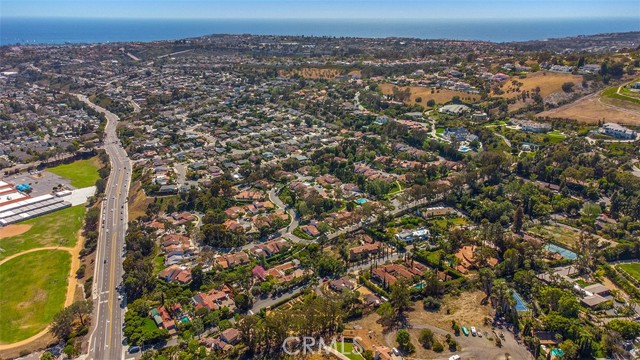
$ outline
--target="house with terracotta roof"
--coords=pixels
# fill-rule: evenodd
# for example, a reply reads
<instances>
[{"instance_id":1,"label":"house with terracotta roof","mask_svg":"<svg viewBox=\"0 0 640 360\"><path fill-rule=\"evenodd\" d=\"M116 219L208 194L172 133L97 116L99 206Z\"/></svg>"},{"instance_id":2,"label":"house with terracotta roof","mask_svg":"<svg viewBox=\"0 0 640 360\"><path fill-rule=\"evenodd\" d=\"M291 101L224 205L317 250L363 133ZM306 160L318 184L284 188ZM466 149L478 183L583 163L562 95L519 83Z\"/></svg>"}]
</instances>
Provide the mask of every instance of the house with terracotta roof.
<instances>
[{"instance_id":1,"label":"house with terracotta roof","mask_svg":"<svg viewBox=\"0 0 640 360\"><path fill-rule=\"evenodd\" d=\"M239 201L260 201L264 200L265 196L263 192L246 190L242 191L235 196L235 199Z\"/></svg>"},{"instance_id":2,"label":"house with terracotta roof","mask_svg":"<svg viewBox=\"0 0 640 360\"><path fill-rule=\"evenodd\" d=\"M236 219L244 214L244 209L241 207L237 206L233 206L225 210L224 211L228 218L231 219Z\"/></svg>"},{"instance_id":3,"label":"house with terracotta roof","mask_svg":"<svg viewBox=\"0 0 640 360\"><path fill-rule=\"evenodd\" d=\"M249 255L242 251L234 253L223 255L216 258L215 263L224 269L233 268L240 265L244 265L250 263Z\"/></svg>"},{"instance_id":4,"label":"house with terracotta roof","mask_svg":"<svg viewBox=\"0 0 640 360\"><path fill-rule=\"evenodd\" d=\"M282 239L274 239L261 244L259 244L250 249L251 254L257 257L265 257L267 258L275 255L291 247L286 240Z\"/></svg>"},{"instance_id":5,"label":"house with terracotta roof","mask_svg":"<svg viewBox=\"0 0 640 360\"><path fill-rule=\"evenodd\" d=\"M163 249L173 245L184 245L182 244L190 245L190 241L189 237L186 236L181 234L168 234L162 237L162 245Z\"/></svg>"},{"instance_id":6,"label":"house with terracotta roof","mask_svg":"<svg viewBox=\"0 0 640 360\"><path fill-rule=\"evenodd\" d=\"M471 270L483 265L477 265L477 260L475 256L475 252L478 246L473 245L471 246L464 246L454 255L458 260L459 264L454 268L463 274L467 273ZM487 265L494 267L499 263L498 259L491 257L485 260Z\"/></svg>"},{"instance_id":7,"label":"house with terracotta roof","mask_svg":"<svg viewBox=\"0 0 640 360\"><path fill-rule=\"evenodd\" d=\"M193 296L192 300L194 305L196 309L205 308L209 310L214 311L226 306L231 311L235 311L235 306L233 294L232 290L225 285L221 290L213 289L207 292L201 292Z\"/></svg>"},{"instance_id":8,"label":"house with terracotta roof","mask_svg":"<svg viewBox=\"0 0 640 360\"><path fill-rule=\"evenodd\" d=\"M321 233L315 225L311 224L307 225L300 226L300 229L307 234L313 237L317 237L321 235Z\"/></svg>"},{"instance_id":9,"label":"house with terracotta roof","mask_svg":"<svg viewBox=\"0 0 640 360\"><path fill-rule=\"evenodd\" d=\"M160 272L158 276L162 279L168 282L176 282L182 284L186 284L192 281L191 269L184 269L177 265L171 265Z\"/></svg>"},{"instance_id":10,"label":"house with terracotta roof","mask_svg":"<svg viewBox=\"0 0 640 360\"><path fill-rule=\"evenodd\" d=\"M234 345L240 342L241 336L241 335L240 331L234 328L230 328L223 331L220 336L220 339L226 343L232 345Z\"/></svg>"},{"instance_id":11,"label":"house with terracotta roof","mask_svg":"<svg viewBox=\"0 0 640 360\"><path fill-rule=\"evenodd\" d=\"M164 306L156 309L152 309L149 313L150 317L155 321L157 326L161 327L167 330L172 334L174 334L176 330L175 322L169 313Z\"/></svg>"},{"instance_id":12,"label":"house with terracotta roof","mask_svg":"<svg viewBox=\"0 0 640 360\"><path fill-rule=\"evenodd\" d=\"M423 272L413 268L409 269L401 264L388 264L378 267L374 268L371 273L372 279L376 280L384 286L390 286L396 283L400 278L404 278L411 281L414 276L422 276Z\"/></svg>"},{"instance_id":13,"label":"house with terracotta roof","mask_svg":"<svg viewBox=\"0 0 640 360\"><path fill-rule=\"evenodd\" d=\"M293 260L288 262L275 266L266 270L260 266L256 266L252 271L252 275L260 281L264 281L267 277L271 276L279 283L285 283L294 279L302 277L314 273L310 270L302 269L298 260Z\"/></svg>"},{"instance_id":14,"label":"house with terracotta roof","mask_svg":"<svg viewBox=\"0 0 640 360\"><path fill-rule=\"evenodd\" d=\"M233 232L239 232L245 229L244 228L237 220L227 219L223 224L223 225L228 231Z\"/></svg>"},{"instance_id":15,"label":"house with terracotta roof","mask_svg":"<svg viewBox=\"0 0 640 360\"><path fill-rule=\"evenodd\" d=\"M371 244L365 244L360 246L356 246L349 249L349 259L352 261L359 260L367 257L371 255L374 255L379 253L382 247L382 242L375 242Z\"/></svg>"}]
</instances>

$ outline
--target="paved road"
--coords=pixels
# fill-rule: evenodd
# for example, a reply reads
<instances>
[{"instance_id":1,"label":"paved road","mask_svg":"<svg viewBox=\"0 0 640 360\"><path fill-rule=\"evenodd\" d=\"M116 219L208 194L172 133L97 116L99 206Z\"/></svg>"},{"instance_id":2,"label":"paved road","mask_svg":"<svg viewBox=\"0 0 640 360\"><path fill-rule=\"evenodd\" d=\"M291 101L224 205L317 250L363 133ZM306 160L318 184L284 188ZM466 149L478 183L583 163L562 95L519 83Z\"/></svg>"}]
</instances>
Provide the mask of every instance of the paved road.
<instances>
[{"instance_id":1,"label":"paved road","mask_svg":"<svg viewBox=\"0 0 640 360\"><path fill-rule=\"evenodd\" d=\"M310 241L308 240L302 239L292 233L299 225L299 218L294 208L287 209L286 205L282 201L277 194L282 188L273 187L268 193L269 200L273 203L279 208L286 211L289 215L291 220L288 226L277 231L281 236L290 240L294 242L301 243L305 243Z\"/></svg>"},{"instance_id":2,"label":"paved road","mask_svg":"<svg viewBox=\"0 0 640 360\"><path fill-rule=\"evenodd\" d=\"M96 268L94 274L93 298L95 302L95 312L89 342L89 359L124 359L123 338L124 303L115 288L121 284L123 272L122 264L124 256L124 241L127 224L127 206L126 202L131 178L131 164L124 149L120 145L116 132L116 128L119 118L114 114L93 104L84 95L76 95L80 100L86 103L95 110L105 114L108 122L105 131L104 148L110 157L111 171L108 181L104 200L102 204L102 211L96 258Z\"/></svg>"}]
</instances>

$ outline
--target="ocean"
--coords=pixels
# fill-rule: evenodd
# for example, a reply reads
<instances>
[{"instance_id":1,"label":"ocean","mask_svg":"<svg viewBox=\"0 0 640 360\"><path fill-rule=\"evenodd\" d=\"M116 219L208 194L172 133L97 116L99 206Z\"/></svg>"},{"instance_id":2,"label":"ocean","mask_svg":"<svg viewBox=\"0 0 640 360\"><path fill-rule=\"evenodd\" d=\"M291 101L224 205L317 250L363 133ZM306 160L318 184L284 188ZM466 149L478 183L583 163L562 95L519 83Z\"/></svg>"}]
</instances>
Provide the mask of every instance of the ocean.
<instances>
[{"instance_id":1,"label":"ocean","mask_svg":"<svg viewBox=\"0 0 640 360\"><path fill-rule=\"evenodd\" d=\"M640 20L635 18L506 20L418 19L352 20L320 19L199 19L195 20L177 19L96 19L64 18L0 18L0 45L23 44L102 43L112 42L171 40L214 34L298 35L344 37L410 37L427 39L483 40L497 42L521 41L614 32L640 31Z\"/></svg>"}]
</instances>

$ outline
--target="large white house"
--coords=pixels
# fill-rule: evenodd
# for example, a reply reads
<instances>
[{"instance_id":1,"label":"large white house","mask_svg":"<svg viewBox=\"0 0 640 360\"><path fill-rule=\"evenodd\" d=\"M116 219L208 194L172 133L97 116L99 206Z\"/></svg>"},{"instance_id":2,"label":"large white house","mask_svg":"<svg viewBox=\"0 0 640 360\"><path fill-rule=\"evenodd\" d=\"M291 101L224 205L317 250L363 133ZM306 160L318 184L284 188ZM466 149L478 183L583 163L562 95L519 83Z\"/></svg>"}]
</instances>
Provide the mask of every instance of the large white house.
<instances>
[{"instance_id":1,"label":"large white house","mask_svg":"<svg viewBox=\"0 0 640 360\"><path fill-rule=\"evenodd\" d=\"M637 132L631 129L629 129L621 125L613 123L605 123L602 127L600 131L605 134L616 138L623 139L635 139L637 135Z\"/></svg>"}]
</instances>

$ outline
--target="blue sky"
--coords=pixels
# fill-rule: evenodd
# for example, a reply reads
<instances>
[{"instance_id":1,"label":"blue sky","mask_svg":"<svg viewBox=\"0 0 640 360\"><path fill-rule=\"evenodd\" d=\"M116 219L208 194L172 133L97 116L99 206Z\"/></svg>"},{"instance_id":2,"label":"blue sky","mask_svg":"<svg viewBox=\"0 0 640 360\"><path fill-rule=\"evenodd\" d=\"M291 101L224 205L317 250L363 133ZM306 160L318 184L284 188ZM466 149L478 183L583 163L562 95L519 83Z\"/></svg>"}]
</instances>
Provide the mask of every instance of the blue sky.
<instances>
[{"instance_id":1,"label":"blue sky","mask_svg":"<svg viewBox=\"0 0 640 360\"><path fill-rule=\"evenodd\" d=\"M0 13L2 17L83 17L106 18L293 18L386 19L411 18L416 19L447 18L518 19L563 18L586 18L637 17L640 24L640 0L634 0L438 0L278 0L274 1L266 0L0 0Z\"/></svg>"}]
</instances>

